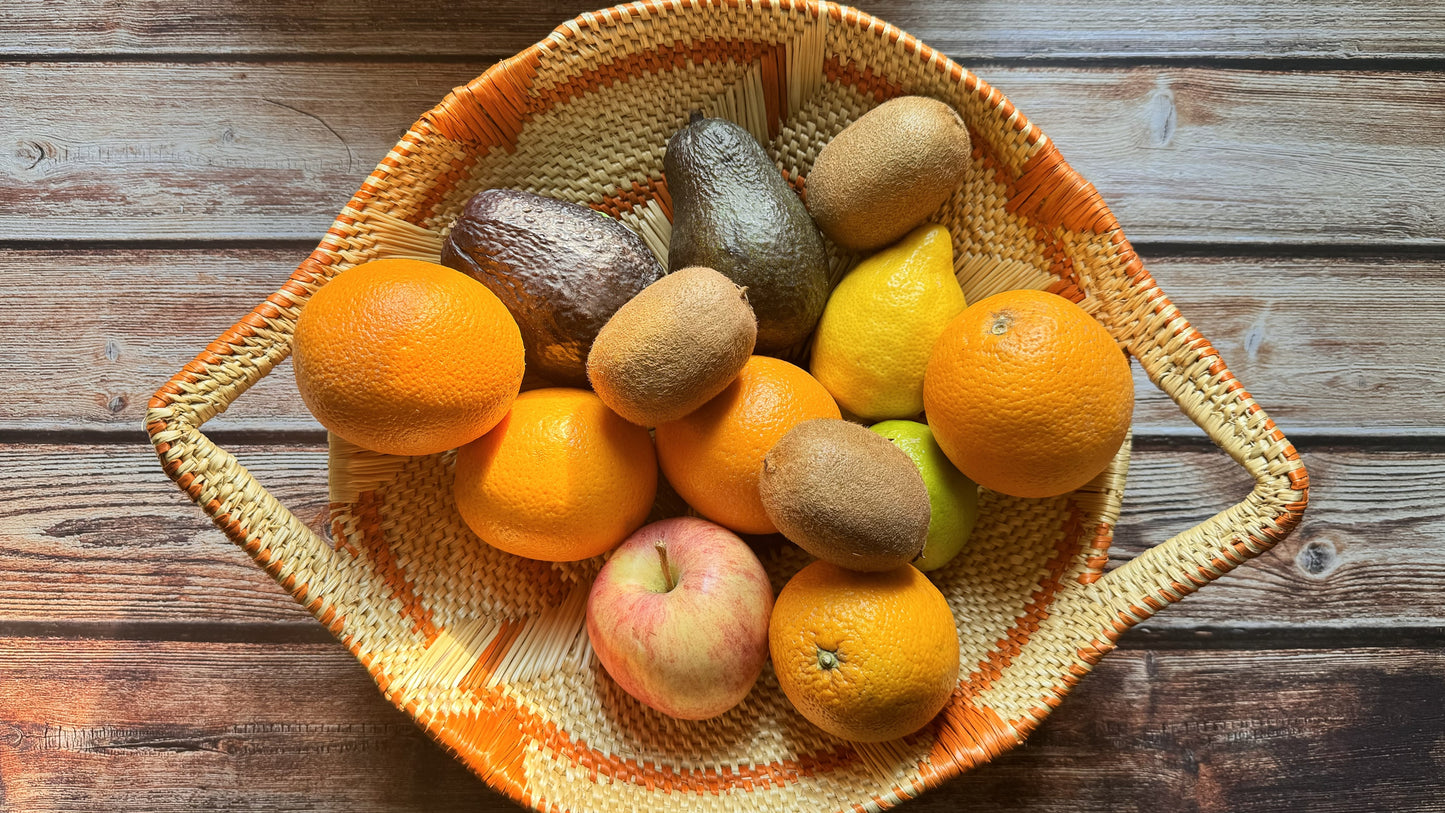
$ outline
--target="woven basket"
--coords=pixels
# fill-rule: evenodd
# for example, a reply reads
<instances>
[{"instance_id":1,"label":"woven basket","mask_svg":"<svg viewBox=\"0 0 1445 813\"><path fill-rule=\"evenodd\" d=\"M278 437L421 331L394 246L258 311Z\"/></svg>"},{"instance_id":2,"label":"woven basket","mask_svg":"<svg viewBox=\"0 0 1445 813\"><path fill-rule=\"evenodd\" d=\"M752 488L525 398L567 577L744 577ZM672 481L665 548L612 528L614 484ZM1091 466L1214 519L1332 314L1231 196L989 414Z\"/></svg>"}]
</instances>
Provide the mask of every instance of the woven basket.
<instances>
[{"instance_id":1,"label":"woven basket","mask_svg":"<svg viewBox=\"0 0 1445 813\"><path fill-rule=\"evenodd\" d=\"M1306 504L1308 477L1292 446L1146 272L1096 191L1067 165L1050 141L990 85L898 29L847 7L813 2L667 2L652 0L582 16L453 93L418 120L363 184L315 250L277 292L211 344L153 397L145 420L164 469L227 534L352 650L387 697L492 786L537 810L877 810L904 800L1020 743L1127 628L1275 544L1296 525ZM554 565L514 558L477 541L450 505L453 454L391 459L331 441L331 543L277 502L231 455L211 444L200 428L287 357L296 316L318 286L352 264L390 255L436 260L443 234L471 194L488 187L512 187L589 205L627 222L665 258L671 206L661 168L666 141L693 109L735 120L753 132L800 191L819 149L847 124L880 102L906 93L948 101L965 118L974 140L971 180L934 218L952 230L958 275L969 301L1009 288L1045 287L1087 307L1164 391L1256 480L1246 500L1105 574L1104 570L1128 464L1128 442L1106 472L1077 493L1041 501L983 493L979 524L964 554L932 576L954 609L963 658L957 690L939 718L915 735L880 745L860 746L825 735L793 711L768 668L743 704L716 721L683 723L650 711L619 690L593 658L583 626L585 594L599 561ZM778 589L806 559L791 545L763 545L762 555ZM856 258L833 251L833 272L841 274ZM678 510L664 499L657 516Z\"/></svg>"}]
</instances>

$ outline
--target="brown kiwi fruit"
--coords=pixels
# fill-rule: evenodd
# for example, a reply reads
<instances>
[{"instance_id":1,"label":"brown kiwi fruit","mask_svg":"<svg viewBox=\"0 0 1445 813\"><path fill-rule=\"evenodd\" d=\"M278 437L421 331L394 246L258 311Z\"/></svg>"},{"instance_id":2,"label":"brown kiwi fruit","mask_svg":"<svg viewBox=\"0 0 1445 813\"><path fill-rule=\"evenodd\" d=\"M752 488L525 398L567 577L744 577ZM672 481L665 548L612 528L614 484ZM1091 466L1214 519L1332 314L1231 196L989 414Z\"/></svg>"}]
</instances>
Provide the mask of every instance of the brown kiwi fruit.
<instances>
[{"instance_id":1,"label":"brown kiwi fruit","mask_svg":"<svg viewBox=\"0 0 1445 813\"><path fill-rule=\"evenodd\" d=\"M674 272L649 285L619 309L598 333L587 358L587 374L595 392L607 406L629 422L652 427L684 417L724 390L734 380L753 352L759 328L745 291L717 270L692 266Z\"/></svg>"},{"instance_id":2,"label":"brown kiwi fruit","mask_svg":"<svg viewBox=\"0 0 1445 813\"><path fill-rule=\"evenodd\" d=\"M824 146L806 179L807 205L819 228L840 247L855 251L870 251L894 243L930 216L962 184L971 167L971 142L965 123L952 107L928 97L906 96L887 101L857 119Z\"/></svg>"},{"instance_id":3,"label":"brown kiwi fruit","mask_svg":"<svg viewBox=\"0 0 1445 813\"><path fill-rule=\"evenodd\" d=\"M797 425L784 435L765 456L760 477L761 498L766 512L780 532L814 556L845 568L861 571L885 571L909 563L922 554L931 515L928 491L913 461L889 441L858 424L836 419L813 419Z\"/></svg>"}]
</instances>

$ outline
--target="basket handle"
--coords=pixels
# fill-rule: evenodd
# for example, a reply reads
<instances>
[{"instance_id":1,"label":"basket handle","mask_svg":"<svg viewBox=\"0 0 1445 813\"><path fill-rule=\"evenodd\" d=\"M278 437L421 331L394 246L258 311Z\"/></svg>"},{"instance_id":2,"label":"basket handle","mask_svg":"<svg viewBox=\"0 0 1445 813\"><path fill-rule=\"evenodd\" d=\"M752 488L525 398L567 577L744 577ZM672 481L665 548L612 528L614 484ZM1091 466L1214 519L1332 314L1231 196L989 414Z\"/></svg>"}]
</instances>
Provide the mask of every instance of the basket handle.
<instances>
[{"instance_id":1,"label":"basket handle","mask_svg":"<svg viewBox=\"0 0 1445 813\"><path fill-rule=\"evenodd\" d=\"M1130 298L1139 297L1130 313L1144 314L1125 343L1155 385L1171 397L1191 420L1255 478L1255 488L1242 502L1147 550L1094 583L1097 594L1126 626L1140 622L1168 604L1178 600L1284 539L1300 520L1308 501L1309 478L1296 450L1225 365L1217 351L1184 318L1139 263Z\"/></svg>"},{"instance_id":2,"label":"basket handle","mask_svg":"<svg viewBox=\"0 0 1445 813\"><path fill-rule=\"evenodd\" d=\"M328 616L324 597L309 584L315 574L331 573L337 555L331 546L269 493L235 457L215 445L201 430L203 423L222 412L237 398L289 355L295 320L308 296L325 280L331 259L320 247L301 264L284 285L204 349L151 398L146 415L146 429L166 473L198 504L219 528L305 606L323 620Z\"/></svg>"}]
</instances>

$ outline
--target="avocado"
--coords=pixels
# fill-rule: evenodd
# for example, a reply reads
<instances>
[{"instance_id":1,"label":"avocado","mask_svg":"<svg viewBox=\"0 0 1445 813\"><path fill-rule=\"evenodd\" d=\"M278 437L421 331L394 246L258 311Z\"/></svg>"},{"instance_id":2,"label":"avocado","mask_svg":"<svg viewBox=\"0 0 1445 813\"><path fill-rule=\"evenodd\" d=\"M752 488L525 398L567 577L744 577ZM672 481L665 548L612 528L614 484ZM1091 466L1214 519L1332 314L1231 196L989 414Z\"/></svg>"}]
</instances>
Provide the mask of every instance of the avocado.
<instances>
[{"instance_id":1,"label":"avocado","mask_svg":"<svg viewBox=\"0 0 1445 813\"><path fill-rule=\"evenodd\" d=\"M525 347L527 370L559 384L587 387L586 360L595 336L620 307L666 272L640 237L617 220L584 206L511 189L489 189L472 196L444 242L441 263L478 279L501 299L518 323Z\"/></svg>"},{"instance_id":2,"label":"avocado","mask_svg":"<svg viewBox=\"0 0 1445 813\"><path fill-rule=\"evenodd\" d=\"M822 237L802 201L785 180L780 171L748 131L728 120L706 118L694 111L690 122L669 140L664 159L664 170L673 206L673 222L667 267L673 271L692 266L712 267L746 290L758 322L757 353L774 354L804 343L816 325L829 295L829 276Z\"/></svg>"}]
</instances>

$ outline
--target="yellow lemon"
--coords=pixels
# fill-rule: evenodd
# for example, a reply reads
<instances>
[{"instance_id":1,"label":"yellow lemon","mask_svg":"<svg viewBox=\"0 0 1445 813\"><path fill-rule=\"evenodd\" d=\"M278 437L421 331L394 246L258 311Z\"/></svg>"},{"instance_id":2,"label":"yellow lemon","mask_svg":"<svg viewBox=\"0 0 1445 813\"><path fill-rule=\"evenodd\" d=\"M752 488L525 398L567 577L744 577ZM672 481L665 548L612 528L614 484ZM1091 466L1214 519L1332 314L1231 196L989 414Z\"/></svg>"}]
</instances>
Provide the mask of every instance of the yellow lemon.
<instances>
[{"instance_id":1,"label":"yellow lemon","mask_svg":"<svg viewBox=\"0 0 1445 813\"><path fill-rule=\"evenodd\" d=\"M965 297L954 274L951 235L943 226L927 224L916 229L895 244L865 259L839 283L829 300L817 327L810 371L845 411L867 421L913 417L923 410L923 377L933 346L951 319L965 309Z\"/></svg>"}]
</instances>

